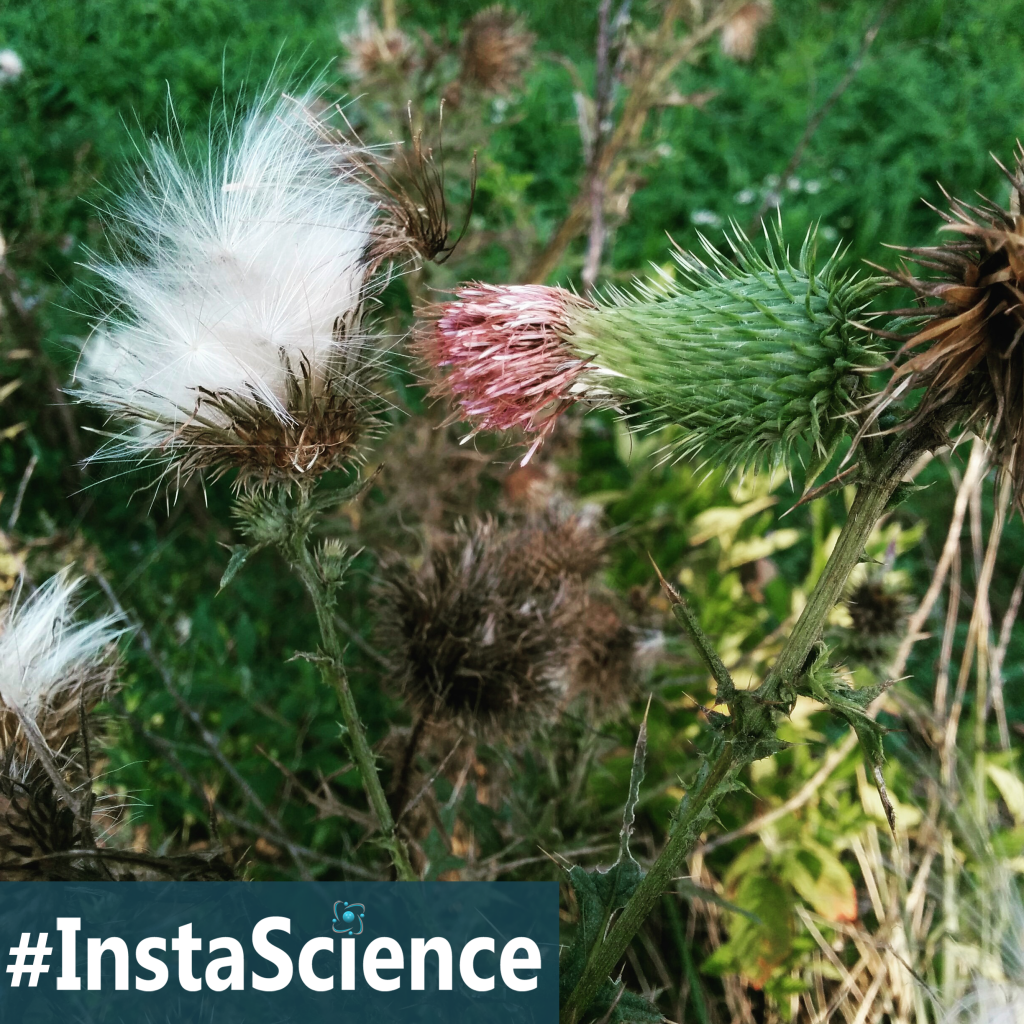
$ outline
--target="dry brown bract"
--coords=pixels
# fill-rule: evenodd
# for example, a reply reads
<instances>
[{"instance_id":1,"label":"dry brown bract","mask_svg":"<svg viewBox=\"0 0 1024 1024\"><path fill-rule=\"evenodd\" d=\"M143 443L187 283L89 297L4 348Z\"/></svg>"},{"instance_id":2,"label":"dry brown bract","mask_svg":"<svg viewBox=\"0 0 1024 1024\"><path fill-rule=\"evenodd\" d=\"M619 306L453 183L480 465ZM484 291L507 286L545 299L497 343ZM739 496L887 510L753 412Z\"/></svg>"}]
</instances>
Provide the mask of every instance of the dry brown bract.
<instances>
[{"instance_id":1,"label":"dry brown bract","mask_svg":"<svg viewBox=\"0 0 1024 1024\"><path fill-rule=\"evenodd\" d=\"M873 420L908 391L925 386L925 396L901 429L942 413L985 432L997 463L1014 476L1018 504L1024 494L1024 477L1018 464L1024 435L1024 349L1020 344L1024 329L1024 217L1019 213L1024 192L1024 148L1019 148L1013 173L1001 166L1012 186L1011 210L1007 210L984 198L975 206L950 197L950 213L937 211L946 223L941 230L963 237L934 247L903 248L910 262L937 274L920 278L908 270L886 271L897 283L913 290L920 306L892 312L917 328L909 340L904 332L883 335L904 342L893 361L895 369L885 390L869 405Z\"/></svg>"},{"instance_id":2,"label":"dry brown bract","mask_svg":"<svg viewBox=\"0 0 1024 1024\"><path fill-rule=\"evenodd\" d=\"M181 447L183 454L179 464L182 478L186 479L195 471L209 470L211 482L233 469L239 470L234 482L236 489L261 488L277 482L314 477L335 467L353 455L366 418L349 398L331 392L305 400L289 421L255 403L246 402L229 393L206 392L202 388L196 414L174 433L173 444Z\"/></svg>"},{"instance_id":3,"label":"dry brown bract","mask_svg":"<svg viewBox=\"0 0 1024 1024\"><path fill-rule=\"evenodd\" d=\"M476 180L476 155L472 160L470 172L470 199L462 228L457 238L450 242L451 228L445 190L443 151L435 160L433 148L423 146L422 131L415 131L408 144L401 144L394 159L383 159L371 149L353 150L351 159L359 174L378 199L383 216L371 246L371 256L376 262L410 252L424 260L445 263L463 236L473 209Z\"/></svg>"},{"instance_id":4,"label":"dry brown bract","mask_svg":"<svg viewBox=\"0 0 1024 1024\"><path fill-rule=\"evenodd\" d=\"M436 157L433 146L423 144L423 130L413 128L411 105L409 111L408 138L387 146L367 146L338 105L329 109L345 127L342 131L324 113L307 106L304 110L306 120L321 140L335 149L339 172L357 179L376 199L379 212L370 240L367 256L371 273L384 261L410 255L426 261L445 263L465 233L474 206L476 183L476 156L474 152L469 172L470 196L462 227L454 241L449 241L452 231L446 194L443 142L443 106L438 116Z\"/></svg>"}]
</instances>

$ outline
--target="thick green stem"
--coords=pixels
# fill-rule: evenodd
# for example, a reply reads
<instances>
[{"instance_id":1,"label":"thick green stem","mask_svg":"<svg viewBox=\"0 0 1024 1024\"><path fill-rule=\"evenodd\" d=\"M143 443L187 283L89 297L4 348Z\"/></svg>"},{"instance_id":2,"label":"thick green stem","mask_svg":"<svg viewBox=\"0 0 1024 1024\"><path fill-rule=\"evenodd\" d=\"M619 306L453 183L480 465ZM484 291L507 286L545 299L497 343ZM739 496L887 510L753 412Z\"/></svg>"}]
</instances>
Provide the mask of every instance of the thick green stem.
<instances>
[{"instance_id":1,"label":"thick green stem","mask_svg":"<svg viewBox=\"0 0 1024 1024\"><path fill-rule=\"evenodd\" d=\"M728 781L742 766L732 744L728 742L723 745L717 758L702 775L697 788L688 796L686 809L680 817L664 849L633 894L604 940L593 947L579 982L561 1011L561 1024L574 1024L605 982L632 939L663 894L670 889L670 884L679 866L698 840L701 833L710 821L718 802L714 797L721 784Z\"/></svg>"},{"instance_id":2,"label":"thick green stem","mask_svg":"<svg viewBox=\"0 0 1024 1024\"><path fill-rule=\"evenodd\" d=\"M380 780L374 755L367 738L349 683L343 660L344 649L335 621L335 591L339 580L326 580L310 549L309 542L317 516L326 508L353 497L366 485L357 484L345 491L324 493L314 498L311 486L300 487L297 502L290 506L287 492L282 491L269 509L239 511L249 535L258 541L258 546L268 543L277 544L305 586L313 602L322 640L322 655L319 660L322 678L337 694L352 756L359 771L366 796L383 834L382 845L388 849L398 880L416 880L405 846L397 833L394 819Z\"/></svg>"},{"instance_id":3,"label":"thick green stem","mask_svg":"<svg viewBox=\"0 0 1024 1024\"><path fill-rule=\"evenodd\" d=\"M397 834L392 813L379 778L375 758L366 736L343 664L343 647L334 622L333 604L321 579L304 537L297 537L293 539L291 562L313 600L322 638L324 657L320 664L323 680L335 689L348 735L350 749L359 772L367 798L383 833L383 844L389 852L399 880L416 880L405 846Z\"/></svg>"},{"instance_id":4,"label":"thick green stem","mask_svg":"<svg viewBox=\"0 0 1024 1024\"><path fill-rule=\"evenodd\" d=\"M909 432L882 453L869 477L861 484L837 543L789 638L767 677L753 694L737 694L728 735L703 768L686 800L665 846L604 939L595 944L579 982L561 1010L561 1024L576 1024L605 981L689 854L712 817L731 780L748 761L752 743L774 737L776 703L787 703L830 614L863 551L864 545L895 490L922 450L928 447L918 432Z\"/></svg>"},{"instance_id":5,"label":"thick green stem","mask_svg":"<svg viewBox=\"0 0 1024 1024\"><path fill-rule=\"evenodd\" d=\"M851 573L860 560L866 542L901 480L924 450L931 446L922 442L921 433L912 431L895 441L878 462L870 476L861 483L841 533L824 569L782 651L758 691L758 695L767 700L774 700L781 687L791 685L798 679L832 609L839 599Z\"/></svg>"}]
</instances>

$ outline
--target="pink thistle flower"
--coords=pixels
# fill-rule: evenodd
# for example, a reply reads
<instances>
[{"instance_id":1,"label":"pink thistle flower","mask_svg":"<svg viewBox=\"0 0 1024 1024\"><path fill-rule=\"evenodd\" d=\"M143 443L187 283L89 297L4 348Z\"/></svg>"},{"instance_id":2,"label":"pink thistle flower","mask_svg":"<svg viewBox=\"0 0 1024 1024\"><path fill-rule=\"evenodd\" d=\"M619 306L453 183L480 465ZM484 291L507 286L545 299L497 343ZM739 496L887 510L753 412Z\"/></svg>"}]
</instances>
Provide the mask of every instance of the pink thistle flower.
<instances>
[{"instance_id":1,"label":"pink thistle flower","mask_svg":"<svg viewBox=\"0 0 1024 1024\"><path fill-rule=\"evenodd\" d=\"M588 360L580 358L565 338L573 333L569 322L575 312L594 307L592 303L564 289L537 285L504 286L477 283L457 289L457 300L440 306L422 348L433 365L450 370L436 390L453 398L461 408L463 417L474 422L477 430L506 430L518 427L538 435L521 464L526 465L545 437L551 433L560 414L585 395L580 379L588 366Z\"/></svg>"}]
</instances>

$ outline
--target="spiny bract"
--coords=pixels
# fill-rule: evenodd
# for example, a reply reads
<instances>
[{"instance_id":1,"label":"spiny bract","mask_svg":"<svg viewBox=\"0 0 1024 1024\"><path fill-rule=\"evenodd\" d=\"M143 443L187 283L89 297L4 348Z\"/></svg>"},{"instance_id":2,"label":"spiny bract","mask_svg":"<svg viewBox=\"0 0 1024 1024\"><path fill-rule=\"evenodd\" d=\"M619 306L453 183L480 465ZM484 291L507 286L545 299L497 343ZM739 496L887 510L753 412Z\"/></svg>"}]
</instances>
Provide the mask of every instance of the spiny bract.
<instances>
[{"instance_id":1,"label":"spiny bract","mask_svg":"<svg viewBox=\"0 0 1024 1024\"><path fill-rule=\"evenodd\" d=\"M603 387L621 400L640 403L630 414L645 427L671 424L681 429L672 450L679 457L696 457L731 468L761 465L774 469L786 460L794 443L802 437L817 458L825 455L842 433L861 386L863 368L877 362L871 340L859 322L879 282L840 271L838 251L818 268L814 232L808 233L795 265L781 245L768 244L764 258L737 228L732 236L735 264L703 238L708 263L680 250L674 253L679 281L664 274L630 294L611 292L611 304L583 311L572 322L572 345L581 356L590 356L584 378L595 392Z\"/></svg>"}]
</instances>

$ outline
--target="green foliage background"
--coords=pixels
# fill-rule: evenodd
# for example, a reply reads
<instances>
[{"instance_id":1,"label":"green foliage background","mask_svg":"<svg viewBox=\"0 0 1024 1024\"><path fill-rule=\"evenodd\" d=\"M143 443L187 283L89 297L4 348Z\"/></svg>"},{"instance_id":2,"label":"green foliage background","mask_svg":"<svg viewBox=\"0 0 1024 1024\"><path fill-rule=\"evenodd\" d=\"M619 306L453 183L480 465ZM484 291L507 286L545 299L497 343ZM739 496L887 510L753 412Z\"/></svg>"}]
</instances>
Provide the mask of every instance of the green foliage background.
<instances>
[{"instance_id":1,"label":"green foliage background","mask_svg":"<svg viewBox=\"0 0 1024 1024\"><path fill-rule=\"evenodd\" d=\"M21 388L0 408L4 423L24 421L28 427L0 448L0 524L5 524L28 459L39 459L16 526L19 537L42 538L31 563L39 577L71 552L100 569L148 629L166 664L236 767L303 845L347 862L359 861L355 830L341 818L319 820L261 752L282 762L309 786L337 769L342 755L333 695L321 687L314 667L292 654L315 646L314 621L298 585L269 552L254 558L228 590L216 594L233 535L226 486L190 490L170 508L134 491L137 480L79 468L102 424L90 411L75 407L73 429L56 408L94 304L81 260L105 244L98 208L131 177L144 136L174 121L188 145L202 145L212 108L243 106L274 80L322 74L342 87L340 32L356 22L355 0L10 0L0 5L0 48L13 47L25 62L25 75L0 89L0 227L31 314L23 324L0 318L3 351L33 346L35 359L0 362L2 379L22 378ZM813 137L792 183L781 182L783 228L794 241L819 222L824 240L849 246L848 260L893 263L885 243L920 244L935 239L936 217L920 200L942 203L939 184L966 198L978 190L1002 202L1008 189L989 152L1008 162L1023 125L1024 25L1017 0L910 0L893 5L860 72ZM738 64L708 45L673 81L681 94L715 90L707 105L661 108L638 166L640 186L614 239L607 278L621 280L667 258L666 232L687 248L731 218L747 223L774 176L782 172L810 116L847 72L878 3L779 0L752 64ZM601 501L617 534L607 581L619 592L651 584L648 550L668 572L689 571L706 631L752 650L789 612L793 592L813 577L824 539L844 514L841 494L778 523L795 490L783 481L777 506L744 520L735 539L755 539L782 527L798 529L798 540L773 555L780 572L760 605L746 596L718 538L692 546L692 522L702 511L743 504L726 482L684 466L656 468L606 415L587 418L572 474L579 495ZM499 111L481 167L473 232L498 231L518 218L525 238L546 239L577 192L581 160L570 74L548 54L563 54L591 75L596 4L519 0L539 53L523 90ZM500 824L520 835L520 854L614 835L623 804L640 701L627 721L607 726L597 741L569 722L516 756L512 797L496 819L469 788L451 814L471 823L486 855L501 852ZM206 809L146 732L173 744L177 757L228 804L249 815L135 641L126 647L124 700L131 717L111 709L106 783L123 795L154 847L206 839ZM699 720L682 696L700 693L703 677L670 638L674 658L655 681L648 780L640 811L657 834L674 804L667 790L692 774ZM922 540L897 561L919 595L945 533L952 498L945 469L935 464L895 520L907 529L922 523ZM408 715L383 685L379 666L355 644L348 654L356 695L375 740ZM403 28L449 39L480 3L408 0L399 7ZM361 554L342 610L350 625L370 636L373 553ZM998 622L1024 555L1024 528L1012 521L991 595ZM782 798L814 768L808 746L799 746L758 790L758 799ZM511 263L508 250L495 242L456 266L460 277L503 280ZM1011 721L1024 719L1020 639L1012 645L1005 672ZM921 645L908 686L929 694L935 648ZM255 857L247 870L252 877L294 877L287 858ZM739 793L721 815L727 829L749 817L756 797ZM395 382L415 414L424 407L407 368L396 367ZM582 260L582 242L565 256L554 280L575 283ZM846 807L814 841L832 843L860 812ZM387 297L398 323L408 322L408 301L397 287ZM821 732L801 737L817 750L839 727L817 720ZM362 798L353 772L336 779L354 805ZM438 838L433 874L455 865ZM521 869L520 877L555 876L545 862ZM905 799L911 782L898 772L891 785ZM497 750L480 755L505 765L510 754ZM723 873L741 848L720 852ZM588 763L576 791L571 769Z\"/></svg>"}]
</instances>

